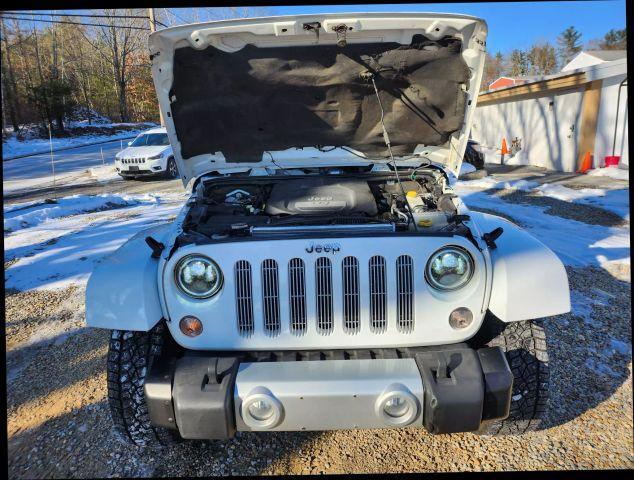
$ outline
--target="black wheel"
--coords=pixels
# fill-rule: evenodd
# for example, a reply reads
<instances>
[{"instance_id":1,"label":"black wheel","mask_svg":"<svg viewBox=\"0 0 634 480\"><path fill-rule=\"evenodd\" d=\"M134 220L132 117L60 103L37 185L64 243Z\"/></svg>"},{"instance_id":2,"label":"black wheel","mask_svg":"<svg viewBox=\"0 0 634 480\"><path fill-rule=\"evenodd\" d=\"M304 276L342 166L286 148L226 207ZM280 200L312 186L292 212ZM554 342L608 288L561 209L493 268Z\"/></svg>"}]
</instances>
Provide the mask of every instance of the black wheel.
<instances>
[{"instance_id":1,"label":"black wheel","mask_svg":"<svg viewBox=\"0 0 634 480\"><path fill-rule=\"evenodd\" d=\"M168 335L164 323L161 322L148 332L112 330L109 348L107 366L108 398L110 408L115 427L121 438L128 443L140 446L164 446L177 442L180 438L176 431L152 426L150 420L144 393L144 386L146 374L152 364L154 358L158 357L164 349Z\"/></svg>"},{"instance_id":2,"label":"black wheel","mask_svg":"<svg viewBox=\"0 0 634 480\"><path fill-rule=\"evenodd\" d=\"M505 351L508 362L514 376L510 413L507 419L494 421L483 424L479 434L488 435L518 435L530 431L536 430L547 412L549 392L549 371L547 347L545 333L542 327L534 321L524 321L505 324L502 331L486 344L490 346L499 346Z\"/></svg>"},{"instance_id":3,"label":"black wheel","mask_svg":"<svg viewBox=\"0 0 634 480\"><path fill-rule=\"evenodd\" d=\"M468 145L465 151L464 157L464 161L466 161L472 165L477 169L475 170L480 170L484 168L484 156L469 145Z\"/></svg>"},{"instance_id":4,"label":"black wheel","mask_svg":"<svg viewBox=\"0 0 634 480\"><path fill-rule=\"evenodd\" d=\"M178 168L174 158L170 157L168 161L166 172L167 178L171 179L175 179L179 177Z\"/></svg>"}]
</instances>

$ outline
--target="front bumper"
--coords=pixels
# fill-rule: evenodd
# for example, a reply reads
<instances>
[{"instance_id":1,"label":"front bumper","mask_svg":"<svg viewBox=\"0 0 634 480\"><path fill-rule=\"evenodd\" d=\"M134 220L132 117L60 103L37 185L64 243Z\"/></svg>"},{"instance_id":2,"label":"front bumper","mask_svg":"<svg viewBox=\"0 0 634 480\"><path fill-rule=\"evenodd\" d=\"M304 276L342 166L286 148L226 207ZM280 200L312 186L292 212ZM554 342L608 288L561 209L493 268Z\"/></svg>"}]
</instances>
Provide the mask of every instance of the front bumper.
<instances>
[{"instance_id":1,"label":"front bumper","mask_svg":"<svg viewBox=\"0 0 634 480\"><path fill-rule=\"evenodd\" d=\"M162 158L155 160L147 160L143 163L135 164L133 165L121 163L120 161L115 161L115 167L118 174L122 176L140 176L159 175L165 173L165 169Z\"/></svg>"},{"instance_id":2,"label":"front bumper","mask_svg":"<svg viewBox=\"0 0 634 480\"><path fill-rule=\"evenodd\" d=\"M146 381L145 394L152 424L178 430L182 437L188 439L228 439L237 431L285 431L365 428L424 427L432 433L452 433L478 430L482 422L504 418L509 414L513 377L503 352L499 347L474 350L464 344L410 348L402 358L371 358L361 353L338 359L336 354L327 359L323 352L310 352L302 362L297 354L283 354L274 360L260 361L238 356L212 356L191 354L178 359L166 359L153 364ZM257 420L249 414L249 405L263 399L273 406L274 413L265 420ZM406 404L400 417L387 415L384 406L397 395Z\"/></svg>"}]
</instances>

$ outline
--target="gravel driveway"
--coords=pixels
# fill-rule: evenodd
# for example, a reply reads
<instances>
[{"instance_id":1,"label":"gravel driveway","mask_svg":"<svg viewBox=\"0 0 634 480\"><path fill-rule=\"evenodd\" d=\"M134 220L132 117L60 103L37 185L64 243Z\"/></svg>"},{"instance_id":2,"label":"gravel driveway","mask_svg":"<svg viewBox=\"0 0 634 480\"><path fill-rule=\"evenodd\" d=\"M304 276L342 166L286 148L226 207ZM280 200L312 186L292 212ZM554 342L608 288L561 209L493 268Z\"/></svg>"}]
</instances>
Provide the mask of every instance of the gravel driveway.
<instances>
[{"instance_id":1,"label":"gravel driveway","mask_svg":"<svg viewBox=\"0 0 634 480\"><path fill-rule=\"evenodd\" d=\"M197 476L239 474L273 474L454 471L475 470L526 470L632 468L634 464L632 401L631 305L629 271L611 272L595 267L568 267L574 312L543 321L547 334L551 364L551 411L541 430L519 437L490 438L467 434L432 436L422 429L374 430L258 434L243 432L230 441L188 442L162 451L126 446L113 434L108 410L105 373L108 332L84 327L84 288L77 285L61 291L7 292L5 297L8 394L9 477L14 478L130 476ZM559 205L550 213L565 216L565 206ZM531 201L509 195L504 201Z\"/></svg>"}]
</instances>

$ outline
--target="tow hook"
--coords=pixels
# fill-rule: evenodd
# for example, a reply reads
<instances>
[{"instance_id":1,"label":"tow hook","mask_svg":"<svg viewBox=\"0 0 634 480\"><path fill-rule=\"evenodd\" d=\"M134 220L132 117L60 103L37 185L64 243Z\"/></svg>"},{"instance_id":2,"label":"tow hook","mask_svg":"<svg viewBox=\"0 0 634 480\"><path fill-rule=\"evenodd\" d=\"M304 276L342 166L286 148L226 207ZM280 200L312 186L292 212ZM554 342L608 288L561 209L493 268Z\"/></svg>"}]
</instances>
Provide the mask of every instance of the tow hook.
<instances>
[{"instance_id":1,"label":"tow hook","mask_svg":"<svg viewBox=\"0 0 634 480\"><path fill-rule=\"evenodd\" d=\"M502 235L503 231L504 231L502 227L497 227L497 228L488 233L485 233L482 237L482 238L490 249L493 249L497 248L495 241L496 240Z\"/></svg>"}]
</instances>

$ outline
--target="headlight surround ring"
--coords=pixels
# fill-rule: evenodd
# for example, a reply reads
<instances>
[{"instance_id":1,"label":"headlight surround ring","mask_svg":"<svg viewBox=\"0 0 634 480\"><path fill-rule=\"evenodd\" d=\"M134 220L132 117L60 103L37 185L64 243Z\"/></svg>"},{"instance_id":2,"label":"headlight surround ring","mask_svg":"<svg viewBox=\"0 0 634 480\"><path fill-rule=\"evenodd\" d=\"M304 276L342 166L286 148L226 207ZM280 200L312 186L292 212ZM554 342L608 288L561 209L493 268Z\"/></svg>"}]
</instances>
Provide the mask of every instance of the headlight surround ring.
<instances>
[{"instance_id":1,"label":"headlight surround ring","mask_svg":"<svg viewBox=\"0 0 634 480\"><path fill-rule=\"evenodd\" d=\"M192 298L199 299L205 299L213 297L219 293L224 283L224 278L221 270L217 263L211 259L203 255L197 254L190 254L180 259L174 269L174 280L177 287L182 293ZM191 285L195 281L203 282L208 281L211 285L207 290L201 291L196 291L191 286L187 287L187 283ZM207 275L215 279L213 282L199 277ZM195 278L188 282L184 281L188 275L192 279L193 274ZM192 267L198 271L192 272ZM189 273L184 269L189 268Z\"/></svg>"},{"instance_id":2,"label":"headlight surround ring","mask_svg":"<svg viewBox=\"0 0 634 480\"><path fill-rule=\"evenodd\" d=\"M462 247L452 245L443 247L433 253L428 259L425 270L425 278L428 284L433 288L439 291L447 292L461 289L468 284L473 276L475 268L475 263L470 253ZM462 277L459 281L449 285L443 284L436 277L440 274L436 271L438 266L436 260L440 262L442 268L446 268L448 273L443 274L459 275ZM464 269L464 274L459 274L454 271ZM448 267L442 263L450 263ZM463 265L459 265L462 259Z\"/></svg>"}]
</instances>

